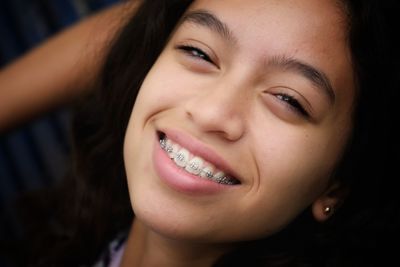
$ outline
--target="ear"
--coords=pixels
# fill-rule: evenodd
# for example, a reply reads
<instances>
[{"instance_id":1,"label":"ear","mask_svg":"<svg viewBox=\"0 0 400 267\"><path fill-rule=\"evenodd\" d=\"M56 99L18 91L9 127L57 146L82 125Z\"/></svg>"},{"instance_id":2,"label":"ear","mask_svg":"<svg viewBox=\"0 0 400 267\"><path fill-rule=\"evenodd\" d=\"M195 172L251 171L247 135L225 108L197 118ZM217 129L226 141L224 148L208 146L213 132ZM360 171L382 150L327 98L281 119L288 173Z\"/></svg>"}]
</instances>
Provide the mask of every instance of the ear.
<instances>
[{"instance_id":1,"label":"ear","mask_svg":"<svg viewBox=\"0 0 400 267\"><path fill-rule=\"evenodd\" d=\"M348 188L341 185L339 181L336 181L331 183L323 193L313 202L312 207L312 213L315 219L320 222L323 222L330 218L343 202L344 198L348 195Z\"/></svg>"}]
</instances>

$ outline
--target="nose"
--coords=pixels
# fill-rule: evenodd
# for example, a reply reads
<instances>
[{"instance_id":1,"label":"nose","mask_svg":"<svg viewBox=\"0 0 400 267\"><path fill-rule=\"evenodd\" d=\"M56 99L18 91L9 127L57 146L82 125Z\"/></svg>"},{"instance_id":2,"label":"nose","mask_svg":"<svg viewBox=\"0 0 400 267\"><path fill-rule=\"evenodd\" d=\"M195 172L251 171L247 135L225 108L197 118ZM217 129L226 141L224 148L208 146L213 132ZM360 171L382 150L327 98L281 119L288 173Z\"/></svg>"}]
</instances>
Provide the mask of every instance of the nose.
<instances>
[{"instance_id":1,"label":"nose","mask_svg":"<svg viewBox=\"0 0 400 267\"><path fill-rule=\"evenodd\" d=\"M188 101L185 106L185 112L189 119L202 131L210 133L214 133L230 141L234 141L241 138L245 130L245 110L246 102L245 97L239 88L232 86L211 86L191 98Z\"/></svg>"}]
</instances>

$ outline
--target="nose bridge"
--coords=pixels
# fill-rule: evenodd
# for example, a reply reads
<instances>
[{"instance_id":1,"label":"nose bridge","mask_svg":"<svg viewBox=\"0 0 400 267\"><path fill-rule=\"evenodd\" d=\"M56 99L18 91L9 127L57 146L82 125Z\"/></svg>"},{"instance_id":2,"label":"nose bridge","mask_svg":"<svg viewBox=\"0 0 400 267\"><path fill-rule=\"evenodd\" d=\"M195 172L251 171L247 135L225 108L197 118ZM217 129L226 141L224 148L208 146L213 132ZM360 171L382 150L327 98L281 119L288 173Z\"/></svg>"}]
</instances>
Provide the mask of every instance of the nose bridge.
<instances>
[{"instance_id":1,"label":"nose bridge","mask_svg":"<svg viewBox=\"0 0 400 267\"><path fill-rule=\"evenodd\" d=\"M207 88L202 88L200 93L191 99L190 103L187 105L186 110L187 113L195 123L205 131L212 132L218 132L228 139L233 140L240 138L244 131L244 119L246 104L246 91L244 87L240 82L230 81L230 82L225 79L220 79L218 82L207 85Z\"/></svg>"},{"instance_id":2,"label":"nose bridge","mask_svg":"<svg viewBox=\"0 0 400 267\"><path fill-rule=\"evenodd\" d=\"M211 104L212 108L216 109L222 115L232 116L235 115L240 115L240 109L244 107L245 93L242 87L239 83L231 82L226 82L222 81L212 86L203 92L205 93L199 97L199 101L205 101Z\"/></svg>"}]
</instances>

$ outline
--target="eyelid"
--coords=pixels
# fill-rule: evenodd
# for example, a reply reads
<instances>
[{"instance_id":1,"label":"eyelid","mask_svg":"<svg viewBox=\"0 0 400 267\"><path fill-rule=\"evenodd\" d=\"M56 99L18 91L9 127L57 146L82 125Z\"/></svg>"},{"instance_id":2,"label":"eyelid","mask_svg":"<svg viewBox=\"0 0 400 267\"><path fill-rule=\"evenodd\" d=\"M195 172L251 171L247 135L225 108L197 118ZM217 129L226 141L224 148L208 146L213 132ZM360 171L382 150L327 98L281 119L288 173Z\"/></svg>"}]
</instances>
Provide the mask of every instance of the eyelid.
<instances>
[{"instance_id":1,"label":"eyelid","mask_svg":"<svg viewBox=\"0 0 400 267\"><path fill-rule=\"evenodd\" d=\"M284 105L286 109L307 120L313 122L317 119L313 108L308 100L300 93L296 90L285 86L273 86L263 92L270 95L274 102L279 101L278 105ZM300 109L294 105L284 99L282 99L286 97L290 99L287 100L292 100L298 103L301 108Z\"/></svg>"},{"instance_id":2,"label":"eyelid","mask_svg":"<svg viewBox=\"0 0 400 267\"><path fill-rule=\"evenodd\" d=\"M288 105L289 108L295 110L293 111L304 117L308 119L310 116L309 112L307 110L296 97L286 93L278 93L273 95L283 102L286 102L283 104Z\"/></svg>"},{"instance_id":3,"label":"eyelid","mask_svg":"<svg viewBox=\"0 0 400 267\"><path fill-rule=\"evenodd\" d=\"M196 50L200 51L206 55L210 60L211 61L206 61L214 65L219 69L219 59L214 52L209 46L204 43L200 41L190 39L182 42L180 42L176 45L175 46L176 49L180 49L181 50L184 48L192 48Z\"/></svg>"},{"instance_id":4,"label":"eyelid","mask_svg":"<svg viewBox=\"0 0 400 267\"><path fill-rule=\"evenodd\" d=\"M297 99L295 100L301 101L303 108L304 108L310 113L315 113L315 111L313 107L307 97L306 97L298 90L294 88L286 86L275 86L271 88L272 92L277 92L275 93L282 92L288 94L288 95L293 97Z\"/></svg>"},{"instance_id":5,"label":"eyelid","mask_svg":"<svg viewBox=\"0 0 400 267\"><path fill-rule=\"evenodd\" d=\"M213 62L209 55L205 52L199 48L191 45L178 45L177 48L184 51L191 56L199 58L204 60L213 64ZM197 56L193 54L193 52L197 52L199 55Z\"/></svg>"}]
</instances>

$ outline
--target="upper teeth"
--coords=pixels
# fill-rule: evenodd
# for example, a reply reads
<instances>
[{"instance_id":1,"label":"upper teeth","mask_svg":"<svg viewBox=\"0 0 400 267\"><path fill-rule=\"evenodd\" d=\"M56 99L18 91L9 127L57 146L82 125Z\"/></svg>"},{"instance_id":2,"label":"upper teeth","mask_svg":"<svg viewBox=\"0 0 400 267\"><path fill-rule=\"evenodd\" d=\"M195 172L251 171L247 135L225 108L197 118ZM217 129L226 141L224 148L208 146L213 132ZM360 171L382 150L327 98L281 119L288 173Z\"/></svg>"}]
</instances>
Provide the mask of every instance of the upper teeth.
<instances>
[{"instance_id":1,"label":"upper teeth","mask_svg":"<svg viewBox=\"0 0 400 267\"><path fill-rule=\"evenodd\" d=\"M169 156L176 164L178 166L184 169L190 173L201 177L207 179L223 184L235 184L236 180L232 178L226 176L225 173L217 169L210 163L209 163L200 157L192 155L187 149L181 147L177 144L168 139L169 138L164 137L160 142L161 148L166 151Z\"/></svg>"}]
</instances>

